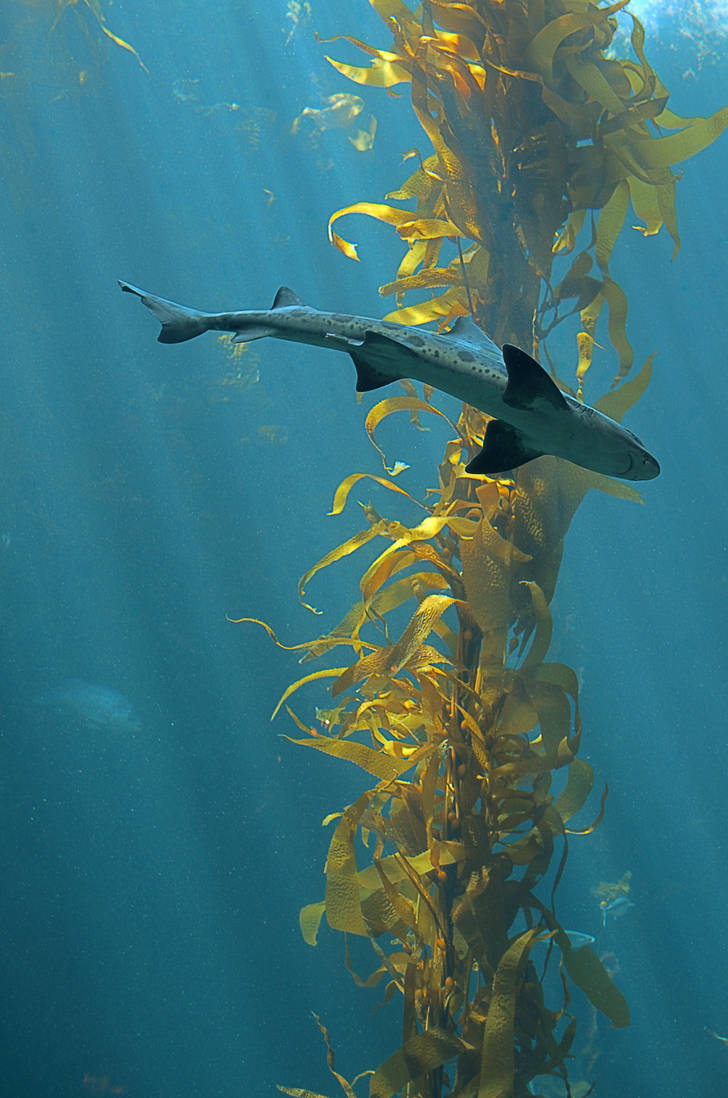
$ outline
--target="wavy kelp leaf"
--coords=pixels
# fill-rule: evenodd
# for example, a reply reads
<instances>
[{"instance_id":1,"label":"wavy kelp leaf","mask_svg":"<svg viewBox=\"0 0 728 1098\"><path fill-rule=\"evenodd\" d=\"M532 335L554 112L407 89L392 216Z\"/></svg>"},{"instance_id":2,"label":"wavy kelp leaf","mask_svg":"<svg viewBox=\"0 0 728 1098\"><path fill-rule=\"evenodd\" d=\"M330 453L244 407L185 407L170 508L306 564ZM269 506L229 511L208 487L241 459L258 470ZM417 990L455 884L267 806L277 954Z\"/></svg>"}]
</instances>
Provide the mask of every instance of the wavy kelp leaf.
<instances>
[{"instance_id":1,"label":"wavy kelp leaf","mask_svg":"<svg viewBox=\"0 0 728 1098\"><path fill-rule=\"evenodd\" d=\"M385 1061L375 1072L371 1081L370 1098L390 1098L400 1090L458 1055L463 1049L463 1042L455 1036L440 1028L432 1026L423 1033L417 1034L406 1041L403 1047Z\"/></svg>"},{"instance_id":2,"label":"wavy kelp leaf","mask_svg":"<svg viewBox=\"0 0 728 1098\"><path fill-rule=\"evenodd\" d=\"M459 546L463 570L463 577L471 608L483 629L495 628L504 611L502 607L500 616L494 601L500 592L501 599L507 598L511 568L515 565L524 564L532 559L528 554L521 552L512 541L503 538L484 515L470 537L461 537Z\"/></svg>"},{"instance_id":3,"label":"wavy kelp leaf","mask_svg":"<svg viewBox=\"0 0 728 1098\"><path fill-rule=\"evenodd\" d=\"M558 813L561 820L564 824L582 808L589 796L593 787L594 775L592 767L584 760L576 758L568 765L567 785L554 803L554 808Z\"/></svg>"},{"instance_id":4,"label":"wavy kelp leaf","mask_svg":"<svg viewBox=\"0 0 728 1098\"><path fill-rule=\"evenodd\" d=\"M291 1096L291 1098L328 1098L320 1093L302 1088L294 1088L276 1084L277 1089L283 1093Z\"/></svg>"},{"instance_id":5,"label":"wavy kelp leaf","mask_svg":"<svg viewBox=\"0 0 728 1098\"><path fill-rule=\"evenodd\" d=\"M646 171L659 173L703 150L720 136L728 124L728 107L723 107L710 116L696 120L679 132L662 137L643 137L633 133L629 139L629 147L636 160ZM617 140L618 135L609 135L605 140L608 145ZM664 181L660 177L656 182Z\"/></svg>"},{"instance_id":6,"label":"wavy kelp leaf","mask_svg":"<svg viewBox=\"0 0 728 1098\"><path fill-rule=\"evenodd\" d=\"M142 61L136 49L129 43L111 31L107 24L101 5L97 0L80 0L82 4L93 16L100 30L116 45L133 55L142 69L148 73L149 71ZM65 10L73 4L76 4L79 0L58 0L57 6L57 14L51 26L50 31L54 31L60 20Z\"/></svg>"},{"instance_id":7,"label":"wavy kelp leaf","mask_svg":"<svg viewBox=\"0 0 728 1098\"><path fill-rule=\"evenodd\" d=\"M547 84L553 83L553 68L555 55L560 46L567 38L602 22L625 6L629 0L619 0L618 3L606 8L591 7L586 13L568 12L548 22L536 35L527 47L527 56L531 64L543 77Z\"/></svg>"},{"instance_id":8,"label":"wavy kelp leaf","mask_svg":"<svg viewBox=\"0 0 728 1098\"><path fill-rule=\"evenodd\" d=\"M621 180L616 186L609 201L601 209L597 222L595 244L595 258L603 274L607 275L609 262L614 246L623 228L629 206L630 196L630 190L626 180Z\"/></svg>"},{"instance_id":9,"label":"wavy kelp leaf","mask_svg":"<svg viewBox=\"0 0 728 1098\"><path fill-rule=\"evenodd\" d=\"M394 396L377 403L368 413L365 422L365 429L372 444L381 456L385 471L389 471L385 454L374 438L374 433L378 425L390 415L404 411L426 412L437 416L445 420L452 429L456 430L455 426L447 415L432 405L417 397L405 396Z\"/></svg>"},{"instance_id":10,"label":"wavy kelp leaf","mask_svg":"<svg viewBox=\"0 0 728 1098\"><path fill-rule=\"evenodd\" d=\"M566 950L563 954L563 964L572 980L584 992L595 1007L608 1017L615 1028L624 1028L630 1024L630 1014L628 1005L624 997L614 984L599 958L592 948L587 945L577 949Z\"/></svg>"},{"instance_id":11,"label":"wavy kelp leaf","mask_svg":"<svg viewBox=\"0 0 728 1098\"><path fill-rule=\"evenodd\" d=\"M418 304L391 311L384 316L385 320L408 325L421 325L444 319L448 323L460 315L468 315L467 294L464 287L452 287L439 296Z\"/></svg>"},{"instance_id":12,"label":"wavy kelp leaf","mask_svg":"<svg viewBox=\"0 0 728 1098\"><path fill-rule=\"evenodd\" d=\"M592 833L601 823L605 814L606 802L609 792L609 788L606 782L602 794L599 810L593 822L585 828L576 829L574 828L565 828L565 833L571 835L584 836Z\"/></svg>"},{"instance_id":13,"label":"wavy kelp leaf","mask_svg":"<svg viewBox=\"0 0 728 1098\"><path fill-rule=\"evenodd\" d=\"M433 870L434 861L442 867L456 864L463 861L465 854L462 844L434 840L431 848L405 860L410 874L424 876ZM312 946L316 945L319 926L326 909L326 900L304 906L301 910L299 920L302 934L306 943ZM360 890L359 895L362 900L377 890L380 886L379 872L373 864L361 870L357 875L357 882ZM409 877L402 860L392 855L381 861L381 866L391 883L396 885Z\"/></svg>"},{"instance_id":14,"label":"wavy kelp leaf","mask_svg":"<svg viewBox=\"0 0 728 1098\"><path fill-rule=\"evenodd\" d=\"M312 1012L313 1017L324 1039L326 1050L326 1055L327 1065L331 1073L340 1085L346 1097L347 1098L356 1098L352 1085L335 1069L335 1054L328 1030L316 1013Z\"/></svg>"},{"instance_id":15,"label":"wavy kelp leaf","mask_svg":"<svg viewBox=\"0 0 728 1098\"><path fill-rule=\"evenodd\" d=\"M395 674L409 663L412 657L422 646L425 640L433 630L435 625L444 612L458 601L454 597L438 594L432 594L424 598L413 615L401 638L391 650L391 661L390 670L391 674Z\"/></svg>"},{"instance_id":16,"label":"wavy kelp leaf","mask_svg":"<svg viewBox=\"0 0 728 1098\"><path fill-rule=\"evenodd\" d=\"M129 43L111 31L103 20L99 20L99 25L102 32L115 44L121 48L131 53L136 59L139 65L147 74L149 71L141 59L136 49Z\"/></svg>"},{"instance_id":17,"label":"wavy kelp leaf","mask_svg":"<svg viewBox=\"0 0 728 1098\"><path fill-rule=\"evenodd\" d=\"M478 1089L478 1098L504 1098L512 1093L515 1070L514 1048L515 1030L516 998L522 972L530 950L538 937L538 930L529 930L518 937L508 948L499 962L493 981L493 988L487 1015L481 1054L480 1083Z\"/></svg>"},{"instance_id":18,"label":"wavy kelp leaf","mask_svg":"<svg viewBox=\"0 0 728 1098\"><path fill-rule=\"evenodd\" d=\"M652 365L656 352L653 352L647 359L640 371L636 376L611 392L604 395L594 405L597 409L616 421L620 423L625 414L640 398L645 391L651 379L652 373Z\"/></svg>"},{"instance_id":19,"label":"wavy kelp leaf","mask_svg":"<svg viewBox=\"0 0 728 1098\"><path fill-rule=\"evenodd\" d=\"M344 509L351 489L363 479L369 479L392 492L403 495L422 509L423 504L399 485L389 480L370 473L355 473L347 477L341 482L336 490L331 510L327 513L331 516L340 514ZM427 409L431 407L426 404Z\"/></svg>"},{"instance_id":20,"label":"wavy kelp leaf","mask_svg":"<svg viewBox=\"0 0 728 1098\"><path fill-rule=\"evenodd\" d=\"M350 213L362 213L398 228L399 226L412 220L412 211L404 211L384 204L359 202L338 210L329 218L328 227L328 233L330 242L350 258L358 260L356 245L346 241L334 232L332 226L339 218Z\"/></svg>"},{"instance_id":21,"label":"wavy kelp leaf","mask_svg":"<svg viewBox=\"0 0 728 1098\"><path fill-rule=\"evenodd\" d=\"M306 905L302 908L299 914L299 924L302 936L305 942L314 948L317 944L317 937L320 924L325 912L325 900L320 902Z\"/></svg>"},{"instance_id":22,"label":"wavy kelp leaf","mask_svg":"<svg viewBox=\"0 0 728 1098\"><path fill-rule=\"evenodd\" d=\"M522 584L529 592L532 602L536 626L536 630L528 653L524 661L524 669L532 668L542 663L546 655L551 642L552 632L552 620L544 594L539 585L531 581L523 580Z\"/></svg>"},{"instance_id":23,"label":"wavy kelp leaf","mask_svg":"<svg viewBox=\"0 0 728 1098\"><path fill-rule=\"evenodd\" d=\"M448 659L436 650L424 645L424 640L432 631L445 610L454 604L457 600L449 596L435 594L425 597L416 610L398 642L375 651L362 658L341 673L332 687L332 696L336 696L362 679L372 675L382 674L391 678L404 668L415 670L435 662L448 663Z\"/></svg>"},{"instance_id":24,"label":"wavy kelp leaf","mask_svg":"<svg viewBox=\"0 0 728 1098\"><path fill-rule=\"evenodd\" d=\"M330 843L327 859L326 874L326 915L329 925L334 929L367 936L368 929L361 913L360 896L354 841L360 818L374 796L374 791L368 791L344 812Z\"/></svg>"},{"instance_id":25,"label":"wavy kelp leaf","mask_svg":"<svg viewBox=\"0 0 728 1098\"><path fill-rule=\"evenodd\" d=\"M329 56L324 57L339 73L358 84L377 87L391 87L410 80L408 71L396 62L394 55L386 57L383 50L381 56L373 58L368 68L345 64Z\"/></svg>"},{"instance_id":26,"label":"wavy kelp leaf","mask_svg":"<svg viewBox=\"0 0 728 1098\"><path fill-rule=\"evenodd\" d=\"M384 520L379 520L367 529L362 530L328 553L313 566L300 578L298 586L299 599L306 608L317 614L322 613L305 602L303 597L305 588L312 577L319 571L353 553L374 538L387 533L389 523Z\"/></svg>"},{"instance_id":27,"label":"wavy kelp leaf","mask_svg":"<svg viewBox=\"0 0 728 1098\"><path fill-rule=\"evenodd\" d=\"M322 736L299 739L286 736L289 741L299 745L311 747L321 752L353 763L383 781L391 781L415 765L411 759L398 760L380 751L354 741L334 739Z\"/></svg>"},{"instance_id":28,"label":"wavy kelp leaf","mask_svg":"<svg viewBox=\"0 0 728 1098\"><path fill-rule=\"evenodd\" d=\"M276 706L271 716L271 721L275 718L281 707L289 697L301 687L311 682L319 680L323 678L335 678L345 672L347 668L331 668L313 672L297 680L288 686Z\"/></svg>"}]
</instances>

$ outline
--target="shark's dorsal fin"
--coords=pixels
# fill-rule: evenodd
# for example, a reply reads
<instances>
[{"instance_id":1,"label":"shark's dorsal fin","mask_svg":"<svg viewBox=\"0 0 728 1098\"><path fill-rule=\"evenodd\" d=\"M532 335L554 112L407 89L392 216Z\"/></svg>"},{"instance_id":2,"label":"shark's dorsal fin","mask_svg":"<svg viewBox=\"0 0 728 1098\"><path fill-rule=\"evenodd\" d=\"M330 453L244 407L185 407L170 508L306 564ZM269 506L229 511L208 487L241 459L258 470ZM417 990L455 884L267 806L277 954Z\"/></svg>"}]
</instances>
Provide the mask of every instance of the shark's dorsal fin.
<instances>
[{"instance_id":1,"label":"shark's dorsal fin","mask_svg":"<svg viewBox=\"0 0 728 1098\"><path fill-rule=\"evenodd\" d=\"M487 425L482 450L466 465L466 472L471 473L493 475L514 469L537 457L541 456L542 452L531 448L526 445L520 432L509 424L500 420L490 420Z\"/></svg>"},{"instance_id":2,"label":"shark's dorsal fin","mask_svg":"<svg viewBox=\"0 0 728 1098\"><path fill-rule=\"evenodd\" d=\"M540 364L523 350L510 344L505 344L502 349L503 357L508 374L508 381L502 400L510 406L526 411L538 411L538 405L545 405L550 410L568 410L568 406L561 392Z\"/></svg>"},{"instance_id":3,"label":"shark's dorsal fin","mask_svg":"<svg viewBox=\"0 0 728 1098\"><path fill-rule=\"evenodd\" d=\"M455 321L453 326L446 334L459 341L464 342L483 350L490 351L500 354L500 349L477 325L470 316L459 316Z\"/></svg>"},{"instance_id":4,"label":"shark's dorsal fin","mask_svg":"<svg viewBox=\"0 0 728 1098\"><path fill-rule=\"evenodd\" d=\"M276 294L272 305L272 309L284 308L294 306L303 306L304 302L297 296L293 290L286 286L280 286Z\"/></svg>"}]
</instances>

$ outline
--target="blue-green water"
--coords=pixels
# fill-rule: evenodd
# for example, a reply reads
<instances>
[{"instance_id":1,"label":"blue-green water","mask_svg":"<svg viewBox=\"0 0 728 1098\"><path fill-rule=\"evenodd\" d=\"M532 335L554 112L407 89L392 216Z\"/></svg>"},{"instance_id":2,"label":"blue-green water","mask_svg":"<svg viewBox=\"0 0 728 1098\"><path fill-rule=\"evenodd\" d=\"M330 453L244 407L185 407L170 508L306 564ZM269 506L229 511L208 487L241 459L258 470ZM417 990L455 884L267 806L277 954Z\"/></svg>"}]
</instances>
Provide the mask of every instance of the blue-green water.
<instances>
[{"instance_id":1,"label":"blue-green water","mask_svg":"<svg viewBox=\"0 0 728 1098\"><path fill-rule=\"evenodd\" d=\"M372 1015L382 992L357 990L343 966L341 942L325 931L316 952L301 942L298 907L321 896L327 836L319 822L366 787L355 772L279 738L296 730L286 715L268 720L283 690L303 669L256 628L227 621L245 614L270 621L286 644L314 636L337 622L356 597L357 562L325 571L307 591L324 616L316 619L297 602L296 583L307 567L363 525L353 498L343 517L326 518L337 483L351 471L382 472L378 456L367 442L349 360L291 344L257 342L238 359L212 335L172 349L156 344L157 322L117 288L117 277L209 310L267 307L282 282L320 308L383 315L377 287L392 277L401 253L393 233L357 218L343 233L360 244L361 263L351 263L327 244L328 214L359 199L379 201L405 177L400 154L425 140L406 103L353 87L328 66L314 34L348 33L387 46L387 34L368 4L315 4L311 16L287 3L121 2L105 7L109 30L135 46L146 67L102 33L91 5L6 1L0 14L0 266L2 281L0 528L2 756L0 1098L74 1098L91 1093L166 1098L275 1094L275 1082L335 1093L311 1009L327 1022L346 1076L379 1064L399 1043L397 1004ZM573 522L554 606L554 656L577 667L582 682L583 752L610 787L606 820L594 836L574 841L558 905L563 923L611 954L634 1017L630 1030L597 1033L596 1094L634 1098L693 1098L725 1094L728 1049L705 1030L727 1033L724 822L728 495L725 490L726 142L725 138L687 164L677 191L683 246L671 265L671 241L627 235L617 272L636 302L629 330L640 360L658 347L653 385L628 422L662 461L661 479L644 486L645 507L591 494ZM710 113L728 99L726 71L714 57L697 64L697 45L664 17L655 59L680 114ZM297 117L339 92L360 94L379 123L372 151L357 151L344 127L317 130L315 116ZM385 431L408 470L400 482L415 492L433 482L445 434ZM631 871L633 908L604 926L592 887ZM326 698L323 690L302 695L295 708L307 722Z\"/></svg>"}]
</instances>

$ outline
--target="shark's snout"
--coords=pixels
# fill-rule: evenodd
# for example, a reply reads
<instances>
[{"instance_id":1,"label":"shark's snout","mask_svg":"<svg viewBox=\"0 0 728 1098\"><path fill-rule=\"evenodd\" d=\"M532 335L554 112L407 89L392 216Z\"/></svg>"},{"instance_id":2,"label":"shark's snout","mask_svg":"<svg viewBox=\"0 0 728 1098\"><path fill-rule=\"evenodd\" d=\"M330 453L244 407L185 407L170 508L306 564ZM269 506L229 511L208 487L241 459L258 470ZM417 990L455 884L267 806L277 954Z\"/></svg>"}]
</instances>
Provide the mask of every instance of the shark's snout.
<instances>
[{"instance_id":1,"label":"shark's snout","mask_svg":"<svg viewBox=\"0 0 728 1098\"><path fill-rule=\"evenodd\" d=\"M660 466L657 460L646 450L640 450L631 453L627 470L622 476L626 479L637 480L648 480L656 478L661 472Z\"/></svg>"}]
</instances>

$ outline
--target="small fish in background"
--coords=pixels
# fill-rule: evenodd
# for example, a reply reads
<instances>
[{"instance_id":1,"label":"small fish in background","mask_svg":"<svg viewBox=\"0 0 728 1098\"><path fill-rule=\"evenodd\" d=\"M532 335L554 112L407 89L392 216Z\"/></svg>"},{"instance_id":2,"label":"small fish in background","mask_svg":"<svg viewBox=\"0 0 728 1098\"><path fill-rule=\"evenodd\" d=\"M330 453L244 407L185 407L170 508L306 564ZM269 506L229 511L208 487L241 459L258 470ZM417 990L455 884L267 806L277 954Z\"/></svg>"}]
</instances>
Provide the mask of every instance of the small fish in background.
<instances>
[{"instance_id":1,"label":"small fish in background","mask_svg":"<svg viewBox=\"0 0 728 1098\"><path fill-rule=\"evenodd\" d=\"M566 935L572 948L577 949L587 945L595 945L596 939L592 934L566 929L562 932ZM545 944L547 939L543 939L540 944Z\"/></svg>"},{"instance_id":2,"label":"small fish in background","mask_svg":"<svg viewBox=\"0 0 728 1098\"><path fill-rule=\"evenodd\" d=\"M606 927L608 918L615 919L621 918L626 914L628 910L634 907L635 903L626 896L622 895L610 900L602 900L600 904L602 921L602 928Z\"/></svg>"},{"instance_id":3,"label":"small fish in background","mask_svg":"<svg viewBox=\"0 0 728 1098\"><path fill-rule=\"evenodd\" d=\"M564 932L570 941L572 948L577 949L587 945L594 945L596 940L594 936L590 934L566 929Z\"/></svg>"},{"instance_id":4,"label":"small fish in background","mask_svg":"<svg viewBox=\"0 0 728 1098\"><path fill-rule=\"evenodd\" d=\"M34 700L36 704L53 710L64 716L77 721L89 729L96 730L103 729L130 733L140 731L142 727L141 722L130 701L122 694L113 688L76 678L69 678Z\"/></svg>"}]
</instances>

